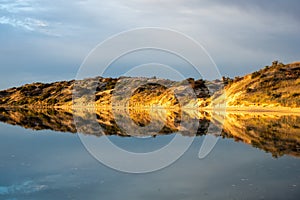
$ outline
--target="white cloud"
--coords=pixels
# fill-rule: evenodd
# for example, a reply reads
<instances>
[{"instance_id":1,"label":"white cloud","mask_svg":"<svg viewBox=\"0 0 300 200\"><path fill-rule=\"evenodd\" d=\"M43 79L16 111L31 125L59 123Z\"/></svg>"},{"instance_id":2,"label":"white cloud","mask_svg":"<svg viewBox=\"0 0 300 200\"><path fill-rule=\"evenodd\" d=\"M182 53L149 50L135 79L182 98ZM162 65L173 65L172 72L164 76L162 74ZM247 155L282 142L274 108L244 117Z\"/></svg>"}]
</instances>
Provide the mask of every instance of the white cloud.
<instances>
[{"instance_id":1,"label":"white cloud","mask_svg":"<svg viewBox=\"0 0 300 200\"><path fill-rule=\"evenodd\" d=\"M10 13L30 12L33 11L34 11L34 7L32 5L34 2L31 0L14 0L16 1L6 0L5 2L5 0L1 2L0 6L0 10L4 10Z\"/></svg>"},{"instance_id":2,"label":"white cloud","mask_svg":"<svg viewBox=\"0 0 300 200\"><path fill-rule=\"evenodd\" d=\"M45 35L54 36L60 36L60 34L56 33L57 30L55 26L60 23L53 23L43 19L43 14L46 10L46 7L40 7L38 0L0 0L0 25L3 24L9 25L13 27L18 28L22 30L40 33Z\"/></svg>"},{"instance_id":3,"label":"white cloud","mask_svg":"<svg viewBox=\"0 0 300 200\"><path fill-rule=\"evenodd\" d=\"M0 24L6 24L10 25L14 27L17 27L22 28L29 31L38 31L42 32L42 30L49 26L47 22L36 19L31 18L19 19L3 16L1 17L0 18Z\"/></svg>"}]
</instances>

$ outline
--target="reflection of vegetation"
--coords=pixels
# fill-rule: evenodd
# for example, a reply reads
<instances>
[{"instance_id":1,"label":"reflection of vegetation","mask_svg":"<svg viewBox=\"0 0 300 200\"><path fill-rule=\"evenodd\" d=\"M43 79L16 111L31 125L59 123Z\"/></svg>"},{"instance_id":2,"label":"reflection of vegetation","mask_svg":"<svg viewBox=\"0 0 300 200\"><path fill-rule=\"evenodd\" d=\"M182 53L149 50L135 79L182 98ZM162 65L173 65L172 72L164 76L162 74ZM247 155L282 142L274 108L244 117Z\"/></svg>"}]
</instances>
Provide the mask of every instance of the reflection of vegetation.
<instances>
[{"instance_id":1,"label":"reflection of vegetation","mask_svg":"<svg viewBox=\"0 0 300 200\"><path fill-rule=\"evenodd\" d=\"M283 156L281 155L288 154L296 156L300 156L300 128L296 125L300 123L300 116L291 116L261 115L257 115L249 114L241 115L229 114L226 119L224 125L223 133L223 137L229 138L233 138L237 141L241 141L250 144L255 147L261 149L265 150L267 152L271 152L274 157Z\"/></svg>"},{"instance_id":2,"label":"reflection of vegetation","mask_svg":"<svg viewBox=\"0 0 300 200\"><path fill-rule=\"evenodd\" d=\"M36 130L50 129L56 131L67 132L76 133L75 125L73 123L73 116L72 114L62 110L56 110L52 109L46 110L40 110L16 109L8 109L0 108L0 121L10 124L14 125L18 125L26 128L30 128Z\"/></svg>"},{"instance_id":3,"label":"reflection of vegetation","mask_svg":"<svg viewBox=\"0 0 300 200\"><path fill-rule=\"evenodd\" d=\"M72 111L49 109L45 110L21 109L10 109L0 108L0 121L10 124L38 130L48 129L56 131L76 133L77 132L99 136L103 135L136 136L139 134L155 136L158 135L171 134L177 132L187 136L199 135L203 135L207 134L208 128L211 122L211 117L209 113L202 113L197 116L199 123L197 133L186 132L180 123L183 117L186 121L196 118L193 114L175 111L167 111L162 114L159 112L150 114L149 110L131 110L126 114L124 110L111 112L111 110L98 110L95 115L92 111L84 110ZM234 140L243 142L270 153L276 158L285 154L300 157L300 116L253 114L238 114L228 113L223 125L222 138L234 138ZM164 125L157 131L151 132L151 126L148 132L141 133L133 131L132 133L124 132L124 130L131 130L133 126L147 127L151 121L153 126L163 121ZM74 115L79 122L77 124L77 131L74 123ZM124 122L122 127L118 127L120 122ZM217 126L217 121L213 118L212 120ZM101 129L97 128L100 124Z\"/></svg>"}]
</instances>

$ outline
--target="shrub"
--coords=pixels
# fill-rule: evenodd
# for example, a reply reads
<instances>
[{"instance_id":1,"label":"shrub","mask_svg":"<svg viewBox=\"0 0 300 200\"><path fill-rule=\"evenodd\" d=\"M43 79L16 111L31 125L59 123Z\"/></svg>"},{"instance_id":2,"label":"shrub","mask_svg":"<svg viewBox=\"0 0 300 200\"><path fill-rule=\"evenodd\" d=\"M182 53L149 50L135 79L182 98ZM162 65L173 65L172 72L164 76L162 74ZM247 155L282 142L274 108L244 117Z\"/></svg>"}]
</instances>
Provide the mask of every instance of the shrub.
<instances>
[{"instance_id":1,"label":"shrub","mask_svg":"<svg viewBox=\"0 0 300 200\"><path fill-rule=\"evenodd\" d=\"M255 71L257 72L252 73L251 78L253 79L261 75L259 71Z\"/></svg>"},{"instance_id":2,"label":"shrub","mask_svg":"<svg viewBox=\"0 0 300 200\"><path fill-rule=\"evenodd\" d=\"M29 92L37 88L35 85L27 85L23 86L20 90L22 92Z\"/></svg>"},{"instance_id":3,"label":"shrub","mask_svg":"<svg viewBox=\"0 0 300 200\"><path fill-rule=\"evenodd\" d=\"M295 97L300 96L300 93L294 93L293 92L292 97Z\"/></svg>"},{"instance_id":4,"label":"shrub","mask_svg":"<svg viewBox=\"0 0 300 200\"><path fill-rule=\"evenodd\" d=\"M240 77L238 76L234 78L233 82L237 82L244 79L244 77Z\"/></svg>"},{"instance_id":5,"label":"shrub","mask_svg":"<svg viewBox=\"0 0 300 200\"><path fill-rule=\"evenodd\" d=\"M70 97L65 99L62 101L67 102L72 101L72 98Z\"/></svg>"},{"instance_id":6,"label":"shrub","mask_svg":"<svg viewBox=\"0 0 300 200\"><path fill-rule=\"evenodd\" d=\"M40 98L42 100L43 100L51 96L51 93L49 92L47 92L43 94Z\"/></svg>"},{"instance_id":7,"label":"shrub","mask_svg":"<svg viewBox=\"0 0 300 200\"><path fill-rule=\"evenodd\" d=\"M252 92L254 90L250 88L247 88L246 91L248 93Z\"/></svg>"},{"instance_id":8,"label":"shrub","mask_svg":"<svg viewBox=\"0 0 300 200\"><path fill-rule=\"evenodd\" d=\"M279 98L283 95L281 94L273 94L271 95L275 98Z\"/></svg>"},{"instance_id":9,"label":"shrub","mask_svg":"<svg viewBox=\"0 0 300 200\"><path fill-rule=\"evenodd\" d=\"M53 105L54 104L55 104L59 101L56 99L52 99L48 100L48 103Z\"/></svg>"}]
</instances>

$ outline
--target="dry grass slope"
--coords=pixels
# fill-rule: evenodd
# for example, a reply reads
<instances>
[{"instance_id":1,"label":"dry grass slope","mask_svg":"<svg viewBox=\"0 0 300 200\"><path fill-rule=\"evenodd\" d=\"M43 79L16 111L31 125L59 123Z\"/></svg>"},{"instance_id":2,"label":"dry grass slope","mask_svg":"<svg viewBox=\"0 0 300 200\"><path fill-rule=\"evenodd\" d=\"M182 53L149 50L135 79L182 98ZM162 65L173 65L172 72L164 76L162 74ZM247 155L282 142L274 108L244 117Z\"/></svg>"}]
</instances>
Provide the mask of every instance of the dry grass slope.
<instances>
[{"instance_id":1,"label":"dry grass slope","mask_svg":"<svg viewBox=\"0 0 300 200\"><path fill-rule=\"evenodd\" d=\"M72 99L73 95L78 96L75 106L86 106L111 107L112 103L112 95L116 96L116 102L131 107L148 107L155 105L171 108L178 108L178 94L174 94L175 90L182 94L187 94L188 88L193 88L197 99L191 100L188 96L180 99L183 107L213 107L211 102L218 103L226 103L227 107L237 108L246 107L251 107L270 108L279 107L300 108L300 62L288 64L284 64L274 61L273 64L253 73L240 77L234 79L226 78L222 80L208 81L189 79L179 82L163 79L150 78L145 81L148 83L137 88L132 89L132 96L129 102L124 103L124 99L122 93L116 93L115 87L124 87L120 83L121 78L106 78L98 77L86 79L78 81L64 81L46 84L40 83L27 84L18 88L14 87L0 92L0 107L64 107L69 108L74 105ZM130 81L134 83L139 81L143 78L135 78L127 79L123 77L123 83ZM226 99L219 90L224 83ZM74 95L74 89L77 89Z\"/></svg>"},{"instance_id":2,"label":"dry grass slope","mask_svg":"<svg viewBox=\"0 0 300 200\"><path fill-rule=\"evenodd\" d=\"M226 92L226 100L227 106L245 107L250 106L273 107L300 107L300 63L284 64L274 61L273 64L253 73L252 73L240 78L239 77L229 82L225 88Z\"/></svg>"}]
</instances>

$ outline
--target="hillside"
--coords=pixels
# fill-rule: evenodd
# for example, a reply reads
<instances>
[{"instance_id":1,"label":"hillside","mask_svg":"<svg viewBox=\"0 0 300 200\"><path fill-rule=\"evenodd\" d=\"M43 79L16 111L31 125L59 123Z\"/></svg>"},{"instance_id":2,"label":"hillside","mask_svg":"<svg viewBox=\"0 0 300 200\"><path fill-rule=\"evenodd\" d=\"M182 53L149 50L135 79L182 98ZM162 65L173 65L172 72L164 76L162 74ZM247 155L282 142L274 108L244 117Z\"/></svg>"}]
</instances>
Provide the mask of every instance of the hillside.
<instances>
[{"instance_id":1,"label":"hillside","mask_svg":"<svg viewBox=\"0 0 300 200\"><path fill-rule=\"evenodd\" d=\"M274 107L282 106L295 108L296 107L300 107L300 62L296 63L286 64L279 63L275 60L273 64L253 73L247 75L243 77L237 77L233 80L227 81L227 85L225 86L226 94L226 102L227 106L232 107L245 107L249 106Z\"/></svg>"},{"instance_id":2,"label":"hillside","mask_svg":"<svg viewBox=\"0 0 300 200\"><path fill-rule=\"evenodd\" d=\"M106 107L112 105L112 93L114 92L114 103L117 104L129 106L148 107L152 105L157 105L167 107L178 107L178 100L174 93L175 89L178 93L185 94L192 89L196 97L206 99L210 97L209 91L203 80L188 79L180 82L173 81L165 79L147 78L131 78L127 77L117 78L109 78L97 77L76 81L74 80L43 84L44 83L37 83L27 84L23 86L11 88L0 92L0 107L37 107L41 108L46 107L70 107L74 104L76 106L90 106L91 102L95 105L100 107L102 106ZM132 95L129 102L123 102L127 99L123 98L128 92L133 94ZM128 85L135 85L141 82L143 84L136 88L128 89ZM187 105L191 103L187 97L182 102ZM73 98L75 95L75 100L73 103ZM117 91L115 91L115 87L117 87Z\"/></svg>"},{"instance_id":3,"label":"hillside","mask_svg":"<svg viewBox=\"0 0 300 200\"><path fill-rule=\"evenodd\" d=\"M111 107L113 102L115 106L138 107L145 107L158 106L176 109L183 107L212 107L211 103L213 98L215 102L226 103L227 108L245 108L249 107L266 108L283 107L296 108L300 108L300 62L288 64L284 64L274 61L272 65L250 74L232 79L223 77L223 80L208 81L189 79L178 82L166 79L148 78L131 78L127 77L115 78L106 78L100 77L90 78L78 81L65 81L50 83L33 83L0 91L0 107L62 107L69 108L73 106L86 106ZM197 99L189 100L191 89L192 88ZM226 97L222 93L219 88L223 89L222 85L224 85ZM134 86L139 84L139 87L128 88L128 83ZM132 93L129 100L123 97ZM76 101L73 102L73 95L75 95ZM179 100L183 105L179 105ZM175 95L174 91L178 92Z\"/></svg>"},{"instance_id":4,"label":"hillside","mask_svg":"<svg viewBox=\"0 0 300 200\"><path fill-rule=\"evenodd\" d=\"M27 84L23 86L19 87L14 87L0 92L0 105L5 106L28 106L41 107L51 105L61 105L72 101L72 93L73 85L74 81L61 81L63 82L47 83L37 83Z\"/></svg>"}]
</instances>

